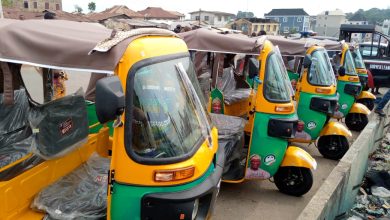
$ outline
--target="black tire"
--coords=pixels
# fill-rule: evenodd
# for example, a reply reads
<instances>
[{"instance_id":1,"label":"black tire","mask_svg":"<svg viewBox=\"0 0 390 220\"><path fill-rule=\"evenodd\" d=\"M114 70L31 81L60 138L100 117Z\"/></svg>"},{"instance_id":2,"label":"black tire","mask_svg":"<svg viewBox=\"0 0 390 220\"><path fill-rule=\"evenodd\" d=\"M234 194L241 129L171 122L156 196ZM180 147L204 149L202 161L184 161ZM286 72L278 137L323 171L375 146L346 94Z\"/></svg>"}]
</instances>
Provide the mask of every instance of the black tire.
<instances>
[{"instance_id":1,"label":"black tire","mask_svg":"<svg viewBox=\"0 0 390 220\"><path fill-rule=\"evenodd\" d=\"M357 102L362 104L366 106L369 110L373 110L374 108L374 99L362 98L364 99L358 99Z\"/></svg>"},{"instance_id":2,"label":"black tire","mask_svg":"<svg viewBox=\"0 0 390 220\"><path fill-rule=\"evenodd\" d=\"M311 188L313 184L313 176L311 170L307 168L301 167L280 167L276 174L274 176L274 180L275 184L280 191L281 192L293 196L301 196L308 192Z\"/></svg>"},{"instance_id":3,"label":"black tire","mask_svg":"<svg viewBox=\"0 0 390 220\"><path fill-rule=\"evenodd\" d=\"M323 157L334 160L338 160L342 158L349 148L349 144L347 139L345 136L337 135L328 135L326 136L321 136L318 140L318 148L319 152L323 155Z\"/></svg>"},{"instance_id":4,"label":"black tire","mask_svg":"<svg viewBox=\"0 0 390 220\"><path fill-rule=\"evenodd\" d=\"M348 113L345 119L345 123L350 130L357 131L359 132L363 130L368 123L368 116L364 114L358 113Z\"/></svg>"}]
</instances>

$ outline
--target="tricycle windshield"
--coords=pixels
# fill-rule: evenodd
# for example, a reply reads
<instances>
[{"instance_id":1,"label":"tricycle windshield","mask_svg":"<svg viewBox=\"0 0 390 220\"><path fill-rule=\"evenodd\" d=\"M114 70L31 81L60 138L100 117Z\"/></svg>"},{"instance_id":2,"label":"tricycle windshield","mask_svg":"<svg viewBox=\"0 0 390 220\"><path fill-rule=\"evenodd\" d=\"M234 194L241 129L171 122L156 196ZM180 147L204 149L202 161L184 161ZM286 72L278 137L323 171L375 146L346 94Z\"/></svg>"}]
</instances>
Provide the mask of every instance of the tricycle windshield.
<instances>
[{"instance_id":1,"label":"tricycle windshield","mask_svg":"<svg viewBox=\"0 0 390 220\"><path fill-rule=\"evenodd\" d=\"M354 51L352 51L352 54L354 58L356 68L366 69L363 59L359 50L360 49L354 49Z\"/></svg>"},{"instance_id":2,"label":"tricycle windshield","mask_svg":"<svg viewBox=\"0 0 390 220\"><path fill-rule=\"evenodd\" d=\"M194 69L189 57L184 57L143 66L135 72L132 93L132 107L126 109L132 109L131 122L126 124L131 128L125 131L131 131L131 143L126 142L130 147L131 151L139 157L153 160L170 159L174 158L178 159L187 156L203 143L210 136L210 129L204 108L197 94L200 89L196 80L190 83L191 79L196 79ZM180 65L181 70L177 69Z\"/></svg>"},{"instance_id":3,"label":"tricycle windshield","mask_svg":"<svg viewBox=\"0 0 390 220\"><path fill-rule=\"evenodd\" d=\"M308 77L308 82L313 85L320 86L330 86L335 82L335 78L333 70L327 52L324 50L317 50L312 53L312 62L310 66Z\"/></svg>"},{"instance_id":4,"label":"tricycle windshield","mask_svg":"<svg viewBox=\"0 0 390 220\"><path fill-rule=\"evenodd\" d=\"M354 60L350 50L347 50L345 54L344 63L344 67L347 75L357 75L355 68Z\"/></svg>"},{"instance_id":5,"label":"tricycle windshield","mask_svg":"<svg viewBox=\"0 0 390 220\"><path fill-rule=\"evenodd\" d=\"M289 88L286 82L287 73L285 69L284 65L279 58L277 53L273 52L268 56L267 61L264 86L264 94L266 99L270 101L279 103L281 102L285 103L290 102L291 92L290 94Z\"/></svg>"}]
</instances>

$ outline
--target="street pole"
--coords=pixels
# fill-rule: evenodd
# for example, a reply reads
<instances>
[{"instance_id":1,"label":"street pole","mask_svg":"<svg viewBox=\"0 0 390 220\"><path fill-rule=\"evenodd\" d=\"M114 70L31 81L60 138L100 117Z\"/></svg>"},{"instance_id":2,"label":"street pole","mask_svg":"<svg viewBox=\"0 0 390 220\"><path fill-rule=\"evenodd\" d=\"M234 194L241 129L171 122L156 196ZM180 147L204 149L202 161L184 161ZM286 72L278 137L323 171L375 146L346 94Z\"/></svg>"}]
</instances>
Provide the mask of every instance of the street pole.
<instances>
[{"instance_id":1,"label":"street pole","mask_svg":"<svg viewBox=\"0 0 390 220\"><path fill-rule=\"evenodd\" d=\"M0 0L0 19L3 19L4 18L3 14L2 1L3 0Z\"/></svg>"},{"instance_id":2,"label":"street pole","mask_svg":"<svg viewBox=\"0 0 390 220\"><path fill-rule=\"evenodd\" d=\"M199 9L199 28L201 24L201 9Z\"/></svg>"}]
</instances>

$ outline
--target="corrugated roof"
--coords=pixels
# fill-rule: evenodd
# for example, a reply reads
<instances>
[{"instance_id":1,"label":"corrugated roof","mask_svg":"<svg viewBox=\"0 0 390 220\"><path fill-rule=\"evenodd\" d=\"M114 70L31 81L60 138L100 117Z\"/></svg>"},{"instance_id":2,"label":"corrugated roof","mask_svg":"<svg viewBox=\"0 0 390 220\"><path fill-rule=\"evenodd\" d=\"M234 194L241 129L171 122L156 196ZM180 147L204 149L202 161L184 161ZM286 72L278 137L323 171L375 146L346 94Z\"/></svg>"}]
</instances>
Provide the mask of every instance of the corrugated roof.
<instances>
[{"instance_id":1,"label":"corrugated roof","mask_svg":"<svg viewBox=\"0 0 390 220\"><path fill-rule=\"evenodd\" d=\"M102 21L107 19L116 17L129 18L141 18L145 17L141 14L134 11L130 9L126 6L122 5L116 5L112 7L105 10L101 12L95 13L91 13L86 16L94 21Z\"/></svg>"},{"instance_id":2,"label":"corrugated roof","mask_svg":"<svg viewBox=\"0 0 390 220\"><path fill-rule=\"evenodd\" d=\"M175 11L168 11L172 14L180 17L185 17L185 14L183 14L179 12Z\"/></svg>"},{"instance_id":3,"label":"corrugated roof","mask_svg":"<svg viewBox=\"0 0 390 220\"><path fill-rule=\"evenodd\" d=\"M305 16L309 16L309 14L305 12L303 8L297 8L293 9L273 9L267 14L264 15L267 16L300 16L298 15Z\"/></svg>"},{"instance_id":4,"label":"corrugated roof","mask_svg":"<svg viewBox=\"0 0 390 220\"><path fill-rule=\"evenodd\" d=\"M201 14L203 12L211 13L219 15L225 15L232 16L236 16L236 14L229 13L225 12L215 11L209 11L201 10ZM189 12L189 14L199 13L199 11L192 11L194 12Z\"/></svg>"},{"instance_id":5,"label":"corrugated roof","mask_svg":"<svg viewBox=\"0 0 390 220\"><path fill-rule=\"evenodd\" d=\"M18 8L10 8L5 7L3 10L4 14L4 18L13 19L23 20L23 19L27 20L32 19L43 19L45 13L48 12L53 13L55 19L60 20L76 21L81 22L91 22L91 19L90 19L86 17L81 14L75 14L63 11L57 10L46 10L42 12L37 12L25 11Z\"/></svg>"},{"instance_id":6,"label":"corrugated roof","mask_svg":"<svg viewBox=\"0 0 390 220\"><path fill-rule=\"evenodd\" d=\"M180 17L179 15L173 14L169 11L167 11L159 7L147 7L147 8L141 11L139 11L137 12L150 19L179 19Z\"/></svg>"}]
</instances>

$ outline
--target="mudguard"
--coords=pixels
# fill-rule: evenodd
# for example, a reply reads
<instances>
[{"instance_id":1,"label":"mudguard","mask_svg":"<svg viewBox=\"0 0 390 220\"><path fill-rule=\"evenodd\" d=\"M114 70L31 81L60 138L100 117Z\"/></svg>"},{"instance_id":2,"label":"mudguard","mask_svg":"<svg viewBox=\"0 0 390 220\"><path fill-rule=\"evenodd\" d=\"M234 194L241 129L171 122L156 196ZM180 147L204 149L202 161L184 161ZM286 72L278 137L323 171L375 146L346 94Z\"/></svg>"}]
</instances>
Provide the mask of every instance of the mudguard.
<instances>
[{"instance_id":1,"label":"mudguard","mask_svg":"<svg viewBox=\"0 0 390 220\"><path fill-rule=\"evenodd\" d=\"M338 122L329 122L329 123L325 125L320 134L320 136L335 135L339 135L347 137L352 137L352 134L350 130L342 124Z\"/></svg>"},{"instance_id":2,"label":"mudguard","mask_svg":"<svg viewBox=\"0 0 390 220\"><path fill-rule=\"evenodd\" d=\"M358 97L356 98L359 99L374 99L374 100L376 99L375 95L374 95L370 92L366 91L362 91Z\"/></svg>"},{"instance_id":3,"label":"mudguard","mask_svg":"<svg viewBox=\"0 0 390 220\"><path fill-rule=\"evenodd\" d=\"M308 153L304 150L298 147L294 146L288 146L284 157L282 162L280 166L283 167L293 166L294 167L303 167L315 170L317 166L317 163L315 159Z\"/></svg>"},{"instance_id":4,"label":"mudguard","mask_svg":"<svg viewBox=\"0 0 390 220\"><path fill-rule=\"evenodd\" d=\"M366 106L360 103L354 103L351 108L349 112L350 113L355 113L369 115L371 112Z\"/></svg>"}]
</instances>

